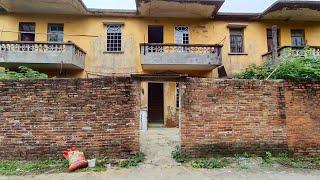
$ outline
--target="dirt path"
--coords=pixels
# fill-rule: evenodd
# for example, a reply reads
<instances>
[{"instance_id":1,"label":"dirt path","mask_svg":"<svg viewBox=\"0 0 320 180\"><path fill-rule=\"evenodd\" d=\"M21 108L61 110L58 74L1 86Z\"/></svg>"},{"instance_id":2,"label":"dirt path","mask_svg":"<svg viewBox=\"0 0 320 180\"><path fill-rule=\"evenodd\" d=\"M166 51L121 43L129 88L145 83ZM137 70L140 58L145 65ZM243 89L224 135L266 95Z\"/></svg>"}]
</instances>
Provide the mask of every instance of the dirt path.
<instances>
[{"instance_id":1,"label":"dirt path","mask_svg":"<svg viewBox=\"0 0 320 180\"><path fill-rule=\"evenodd\" d=\"M141 134L141 149L147 156L146 161L137 168L127 169L109 169L105 172L99 173L84 173L62 174L55 174L34 176L16 177L0 177L0 180L81 180L104 180L108 179L115 180L236 180L305 180L320 180L320 170L303 170L283 168L266 168L256 167L248 169L230 169L232 168L208 170L202 169L199 170L177 164L171 157L171 153L174 148L179 142L178 129L151 129L147 132Z\"/></svg>"}]
</instances>

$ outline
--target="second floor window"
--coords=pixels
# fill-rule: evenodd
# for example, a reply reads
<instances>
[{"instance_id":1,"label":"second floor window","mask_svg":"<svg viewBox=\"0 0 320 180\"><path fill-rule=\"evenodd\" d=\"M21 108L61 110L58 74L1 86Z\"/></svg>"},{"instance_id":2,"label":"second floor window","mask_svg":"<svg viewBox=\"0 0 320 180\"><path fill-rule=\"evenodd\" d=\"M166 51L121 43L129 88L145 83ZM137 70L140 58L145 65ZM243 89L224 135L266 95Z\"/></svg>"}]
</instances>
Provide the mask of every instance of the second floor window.
<instances>
[{"instance_id":1,"label":"second floor window","mask_svg":"<svg viewBox=\"0 0 320 180\"><path fill-rule=\"evenodd\" d=\"M178 44L189 44L189 28L185 26L178 26L176 27L175 28L175 43Z\"/></svg>"},{"instance_id":2,"label":"second floor window","mask_svg":"<svg viewBox=\"0 0 320 180\"><path fill-rule=\"evenodd\" d=\"M63 42L64 34L64 25L62 24L49 24L48 27L48 42Z\"/></svg>"},{"instance_id":3,"label":"second floor window","mask_svg":"<svg viewBox=\"0 0 320 180\"><path fill-rule=\"evenodd\" d=\"M292 42L292 46L305 46L305 34L304 30L298 29L294 29L296 30L291 30L291 36Z\"/></svg>"},{"instance_id":4,"label":"second floor window","mask_svg":"<svg viewBox=\"0 0 320 180\"><path fill-rule=\"evenodd\" d=\"M111 25L107 25L107 52L121 52L122 50L122 25L113 24Z\"/></svg>"},{"instance_id":5,"label":"second floor window","mask_svg":"<svg viewBox=\"0 0 320 180\"><path fill-rule=\"evenodd\" d=\"M20 38L19 36L20 41L33 41L31 42L35 41L35 23L21 23L19 24Z\"/></svg>"},{"instance_id":6,"label":"second floor window","mask_svg":"<svg viewBox=\"0 0 320 180\"><path fill-rule=\"evenodd\" d=\"M244 29L242 28L237 28L235 29L230 29L230 49L231 53L244 53Z\"/></svg>"}]
</instances>

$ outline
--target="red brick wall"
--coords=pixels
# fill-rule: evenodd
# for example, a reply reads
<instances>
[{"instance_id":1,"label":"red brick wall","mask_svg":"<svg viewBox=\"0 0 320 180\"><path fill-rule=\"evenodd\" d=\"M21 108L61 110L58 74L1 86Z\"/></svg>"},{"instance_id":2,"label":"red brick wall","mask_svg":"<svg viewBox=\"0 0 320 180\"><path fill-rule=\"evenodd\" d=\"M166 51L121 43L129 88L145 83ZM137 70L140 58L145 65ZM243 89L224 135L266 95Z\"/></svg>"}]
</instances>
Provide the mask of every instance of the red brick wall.
<instances>
[{"instance_id":1,"label":"red brick wall","mask_svg":"<svg viewBox=\"0 0 320 180\"><path fill-rule=\"evenodd\" d=\"M320 155L320 83L318 82L299 83L289 82L285 82L285 96L286 108L287 122L288 140L289 146L293 152L297 155Z\"/></svg>"},{"instance_id":2,"label":"red brick wall","mask_svg":"<svg viewBox=\"0 0 320 180\"><path fill-rule=\"evenodd\" d=\"M84 152L86 156L96 157L100 156L113 157L125 157L139 152L139 89L137 83L128 78L122 77L115 78L95 79L81 79L76 80L68 79L24 81L0 81L0 157L7 159L32 159L52 157L57 156L61 157L63 150L74 145Z\"/></svg>"},{"instance_id":3,"label":"red brick wall","mask_svg":"<svg viewBox=\"0 0 320 180\"><path fill-rule=\"evenodd\" d=\"M319 104L320 100L319 95L319 83L310 84L300 87L299 85L285 86L283 82L271 81L273 82L241 80L221 80L199 79L188 79L183 88L181 115L181 147L183 153L193 156L206 156L214 154L226 154L230 155L247 151L250 151L258 154L267 151L277 152L288 151L299 152L299 151L320 153L319 141L315 142L320 139L319 120ZM288 88L294 88L293 92L291 97L295 100L290 100L289 92ZM306 87L314 89L310 92L306 92ZM309 135L305 135L310 130L314 130ZM306 129L299 128L301 123Z\"/></svg>"}]
</instances>

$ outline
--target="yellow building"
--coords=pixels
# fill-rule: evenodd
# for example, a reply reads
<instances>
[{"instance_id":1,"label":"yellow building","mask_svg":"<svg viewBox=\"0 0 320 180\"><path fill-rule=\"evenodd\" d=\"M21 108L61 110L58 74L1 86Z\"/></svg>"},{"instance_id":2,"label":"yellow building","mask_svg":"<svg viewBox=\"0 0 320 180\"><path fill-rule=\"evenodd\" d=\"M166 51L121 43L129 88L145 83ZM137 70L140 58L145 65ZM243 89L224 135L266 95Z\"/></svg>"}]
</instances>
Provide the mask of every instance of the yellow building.
<instances>
[{"instance_id":1,"label":"yellow building","mask_svg":"<svg viewBox=\"0 0 320 180\"><path fill-rule=\"evenodd\" d=\"M205 0L201 1L179 0L136 0L137 10L122 10L88 9L81 0L57 0L53 3L49 0L38 0L35 5L32 0L0 0L0 66L13 69L21 65L25 65L40 71L45 72L51 77L76 77L81 78L122 75L142 78L142 95L141 108L149 110L149 121L162 124L168 127L177 126L179 102L179 95L176 80L182 77L188 76L214 78L230 77L254 63L259 64L263 63L263 56L273 49L284 47L318 46L320 37L320 2L312 1L278 1L261 13L224 13L218 12L225 0Z\"/></svg>"}]
</instances>

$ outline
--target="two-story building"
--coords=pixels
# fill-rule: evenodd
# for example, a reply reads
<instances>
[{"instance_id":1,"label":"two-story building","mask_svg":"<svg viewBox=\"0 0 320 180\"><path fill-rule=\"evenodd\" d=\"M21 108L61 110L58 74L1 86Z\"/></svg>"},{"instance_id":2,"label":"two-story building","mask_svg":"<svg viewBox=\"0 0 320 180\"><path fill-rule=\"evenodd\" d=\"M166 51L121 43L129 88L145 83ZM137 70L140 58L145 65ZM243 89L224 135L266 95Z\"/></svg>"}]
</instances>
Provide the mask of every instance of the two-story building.
<instances>
[{"instance_id":1,"label":"two-story building","mask_svg":"<svg viewBox=\"0 0 320 180\"><path fill-rule=\"evenodd\" d=\"M137 10L88 9L81 0L36 0L4 0L0 0L0 66L12 69L24 65L46 73L51 77L73 77L82 78L119 75L128 76L132 75L156 79L151 82L147 80L142 81L142 96L141 107L149 110L148 114L150 122L163 124L168 127L177 126L177 117L179 105L179 89L176 82L161 79L173 79L188 76L212 78L231 76L243 70L251 64L261 64L274 46L278 46L280 51L286 48L307 46L318 46L320 37L320 1L292 1L280 0L276 2L261 13L226 13L218 12L225 0L136 0ZM272 28L276 26L277 34Z\"/></svg>"}]
</instances>

